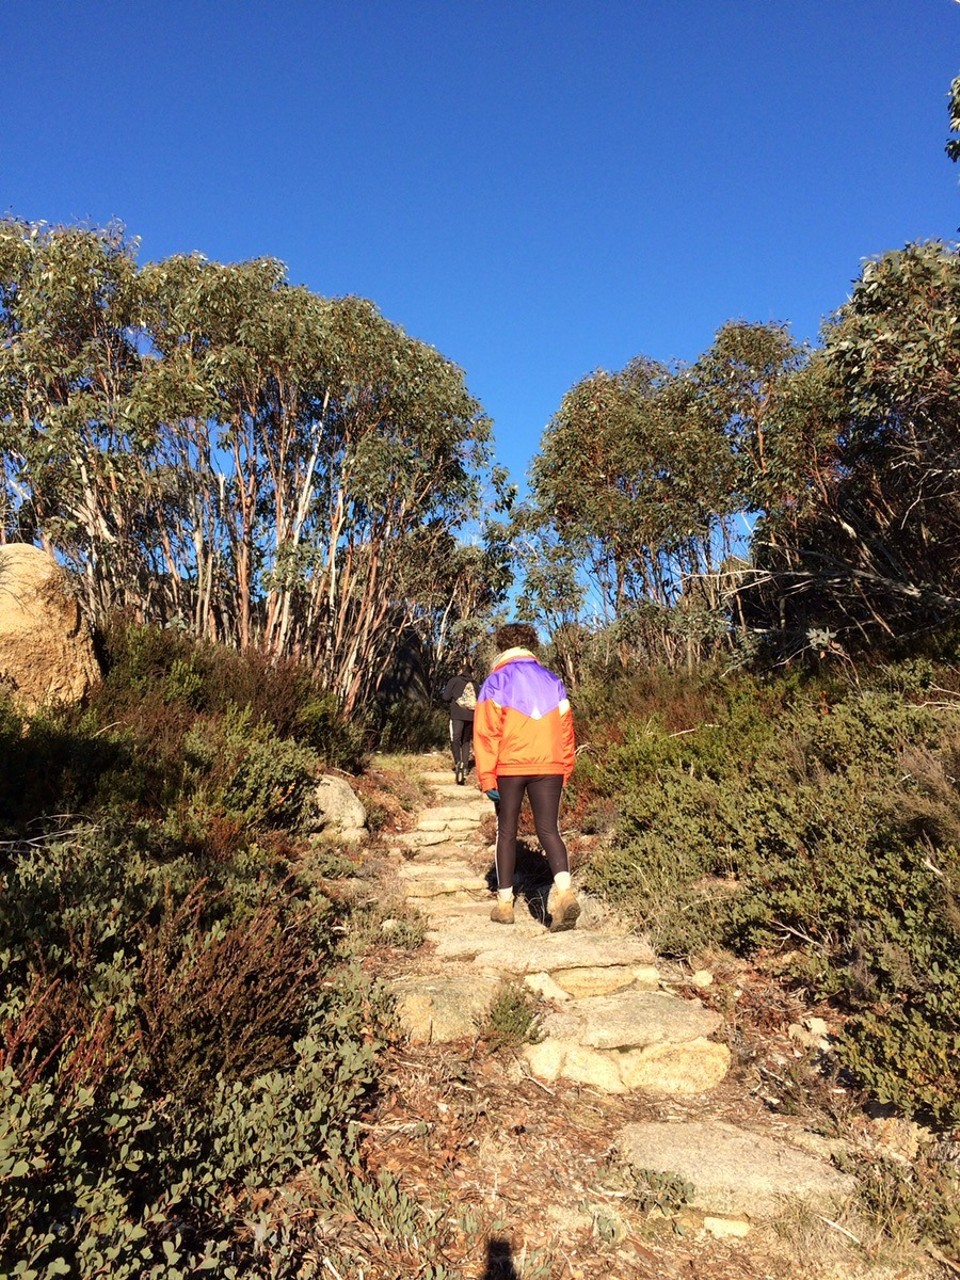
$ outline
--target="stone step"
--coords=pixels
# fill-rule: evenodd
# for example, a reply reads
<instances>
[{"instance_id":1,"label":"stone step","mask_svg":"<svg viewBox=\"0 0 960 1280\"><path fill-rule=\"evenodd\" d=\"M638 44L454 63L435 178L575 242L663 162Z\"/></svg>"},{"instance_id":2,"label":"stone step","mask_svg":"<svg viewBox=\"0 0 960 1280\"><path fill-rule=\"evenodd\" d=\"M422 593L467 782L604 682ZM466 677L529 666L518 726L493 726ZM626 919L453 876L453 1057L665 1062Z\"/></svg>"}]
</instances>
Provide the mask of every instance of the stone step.
<instances>
[{"instance_id":1,"label":"stone step","mask_svg":"<svg viewBox=\"0 0 960 1280\"><path fill-rule=\"evenodd\" d=\"M405 899L407 905L424 915L440 916L443 903L453 907L463 907L480 903L486 905L488 916L490 908L485 894L469 890L457 889L433 891L437 886L427 886L424 891L407 895Z\"/></svg>"},{"instance_id":2,"label":"stone step","mask_svg":"<svg viewBox=\"0 0 960 1280\"><path fill-rule=\"evenodd\" d=\"M526 1046L522 1054L534 1074L548 1081L562 1077L612 1093L639 1091L664 1095L698 1095L717 1087L729 1068L730 1054L728 1047L707 1038L720 1028L721 1016L697 1003L662 992L627 990L618 994L573 1000L543 1020L544 1038L539 1044Z\"/></svg>"},{"instance_id":3,"label":"stone step","mask_svg":"<svg viewBox=\"0 0 960 1280\"><path fill-rule=\"evenodd\" d=\"M418 865L431 864L435 869L447 863L462 863L463 850L470 842L467 834L455 833L447 831L442 840L431 844L404 844L404 848L409 862ZM423 833L429 835L437 833Z\"/></svg>"},{"instance_id":4,"label":"stone step","mask_svg":"<svg viewBox=\"0 0 960 1280\"><path fill-rule=\"evenodd\" d=\"M479 792L472 781L468 781L465 785L461 786L454 783L432 785L433 792L444 800L455 803L482 803L488 812L493 812L493 805L486 796Z\"/></svg>"},{"instance_id":5,"label":"stone step","mask_svg":"<svg viewBox=\"0 0 960 1280\"><path fill-rule=\"evenodd\" d=\"M482 875L457 852L457 842L475 834L493 809L474 787L458 787L437 756L435 765L428 759L422 777L433 786L438 803L420 813L416 829L396 841L411 857L397 869L405 900L426 914L435 960L445 967L443 975L411 976L394 982L401 1024L410 1038L422 1042L452 1041L473 1034L504 979L519 979L553 1005L542 1020L542 1041L523 1047L528 1069L546 1081L566 1078L612 1093L699 1094L717 1086L729 1067L728 1047L713 1040L721 1018L700 1004L660 991L656 957L647 944L635 936L591 924L589 897L577 929L552 935L544 925L549 916L548 885L517 898L516 923L508 928L489 921L494 900L489 873Z\"/></svg>"},{"instance_id":6,"label":"stone step","mask_svg":"<svg viewBox=\"0 0 960 1280\"><path fill-rule=\"evenodd\" d=\"M800 1205L835 1217L855 1191L855 1178L842 1174L822 1159L800 1151L780 1139L749 1132L717 1119L696 1122L636 1123L624 1126L617 1144L622 1161L637 1170L671 1174L690 1184L689 1205L704 1212L751 1223L778 1218L786 1207Z\"/></svg>"},{"instance_id":7,"label":"stone step","mask_svg":"<svg viewBox=\"0 0 960 1280\"><path fill-rule=\"evenodd\" d=\"M436 816L434 811L427 810L418 818L417 830L430 833L446 831L460 834L468 832L475 832L478 828L479 822L471 816L460 816L456 817Z\"/></svg>"},{"instance_id":8,"label":"stone step","mask_svg":"<svg viewBox=\"0 0 960 1280\"><path fill-rule=\"evenodd\" d=\"M420 819L428 818L432 821L462 821L466 815L472 816L475 810L478 819L481 813L485 814L490 805L485 805L482 810L479 803L475 801L470 804L465 803L461 805L440 805L428 808L421 812Z\"/></svg>"},{"instance_id":9,"label":"stone step","mask_svg":"<svg viewBox=\"0 0 960 1280\"><path fill-rule=\"evenodd\" d=\"M438 928L434 932L435 937L445 936L450 931L458 931L464 927L465 923L481 922L485 925L490 924L489 915L495 900L494 896L491 891L486 900L482 901L473 900L470 905L463 905L455 912L443 907L439 907L436 918L439 922ZM428 919L428 928L432 927Z\"/></svg>"},{"instance_id":10,"label":"stone step","mask_svg":"<svg viewBox=\"0 0 960 1280\"><path fill-rule=\"evenodd\" d=\"M636 937L579 928L561 933L548 933L542 926L535 946L520 938L508 927L500 927L493 931L481 921L464 920L462 927L437 938L437 957L444 959L469 960L477 969L490 968L520 976L530 973L611 967L649 968L655 964L656 957L649 945ZM522 919L529 913L519 901L516 907L516 920Z\"/></svg>"},{"instance_id":11,"label":"stone step","mask_svg":"<svg viewBox=\"0 0 960 1280\"><path fill-rule=\"evenodd\" d=\"M394 980L391 986L396 998L398 1020L401 1028L410 1040L416 1043L445 1043L476 1035L501 983L499 979L492 977L484 978L471 975L467 977L407 977Z\"/></svg>"},{"instance_id":12,"label":"stone step","mask_svg":"<svg viewBox=\"0 0 960 1280\"><path fill-rule=\"evenodd\" d=\"M459 894L467 895L468 900L478 895L489 895L489 889L485 880L468 871L463 874L439 875L436 868L428 866L420 869L428 874L408 878L403 873L409 869L409 864L401 869L400 875L405 895L408 899L428 899L444 895Z\"/></svg>"},{"instance_id":13,"label":"stone step","mask_svg":"<svg viewBox=\"0 0 960 1280\"><path fill-rule=\"evenodd\" d=\"M449 843L450 833L445 831L427 832L418 830L410 832L405 832L396 837L396 843L402 847L413 851Z\"/></svg>"},{"instance_id":14,"label":"stone step","mask_svg":"<svg viewBox=\"0 0 960 1280\"><path fill-rule=\"evenodd\" d=\"M497 933L503 932L506 927L492 922L489 918L495 899L490 892L483 894L471 894L468 901L457 901L450 897L433 899L422 908L427 917L427 940L433 942L446 936L449 932L461 929L466 924L475 922L492 933L491 945L495 945ZM543 925L531 917L519 918L514 926L510 926L510 932L515 935L519 934L529 939L543 936L546 931ZM513 976L508 970L487 970L490 976L508 977ZM471 964L470 971L474 973L480 972ZM445 965L452 963L444 960Z\"/></svg>"}]
</instances>

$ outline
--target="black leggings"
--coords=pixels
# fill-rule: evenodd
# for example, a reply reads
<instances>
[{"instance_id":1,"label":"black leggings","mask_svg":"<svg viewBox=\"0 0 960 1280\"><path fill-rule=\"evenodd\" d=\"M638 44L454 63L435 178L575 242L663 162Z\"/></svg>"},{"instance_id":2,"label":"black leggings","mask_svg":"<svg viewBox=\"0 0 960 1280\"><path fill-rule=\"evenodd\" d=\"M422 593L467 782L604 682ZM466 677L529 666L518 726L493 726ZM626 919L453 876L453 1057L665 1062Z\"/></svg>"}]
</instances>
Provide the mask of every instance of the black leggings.
<instances>
[{"instance_id":1,"label":"black leggings","mask_svg":"<svg viewBox=\"0 0 960 1280\"><path fill-rule=\"evenodd\" d=\"M532 776L501 776L496 780L501 799L497 808L497 834L496 861L498 889L512 888L515 869L517 829L524 792L528 795L533 815L537 836L546 854L553 875L569 870L567 851L559 832L558 822L563 780L562 775L536 775Z\"/></svg>"},{"instance_id":2,"label":"black leggings","mask_svg":"<svg viewBox=\"0 0 960 1280\"><path fill-rule=\"evenodd\" d=\"M450 736L454 767L462 763L466 769L469 765L472 740L473 722L469 720L462 720L450 718Z\"/></svg>"}]
</instances>

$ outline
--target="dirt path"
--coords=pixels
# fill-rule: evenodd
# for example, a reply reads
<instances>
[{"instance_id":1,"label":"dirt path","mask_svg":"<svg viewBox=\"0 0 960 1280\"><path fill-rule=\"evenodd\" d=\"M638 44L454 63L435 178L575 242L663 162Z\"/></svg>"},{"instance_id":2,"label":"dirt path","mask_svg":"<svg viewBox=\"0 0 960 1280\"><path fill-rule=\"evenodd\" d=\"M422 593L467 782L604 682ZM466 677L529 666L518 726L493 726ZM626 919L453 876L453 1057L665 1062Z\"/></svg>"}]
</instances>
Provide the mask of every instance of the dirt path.
<instances>
[{"instance_id":1,"label":"dirt path","mask_svg":"<svg viewBox=\"0 0 960 1280\"><path fill-rule=\"evenodd\" d=\"M523 1277L635 1280L699 1277L703 1280L881 1277L909 1280L931 1272L868 1269L839 1221L852 1187L831 1165L826 1140L768 1113L751 1077L732 1058L722 1018L693 997L681 998L646 945L587 897L575 932L549 933L549 897L538 857L521 864L516 925L494 925L488 918L493 899L490 805L471 785L457 787L442 756L425 756L413 762L430 795L411 831L393 841L390 858L403 898L427 920L427 943L407 958L392 952L381 968L395 992L405 1037L388 1060L378 1109L369 1122L364 1156L370 1169L395 1174L403 1188L436 1215L432 1237L411 1254L405 1274L481 1280ZM504 1024L530 999L538 1007L538 1043L506 1037ZM442 1259L446 1272L426 1272L427 1258Z\"/></svg>"}]
</instances>

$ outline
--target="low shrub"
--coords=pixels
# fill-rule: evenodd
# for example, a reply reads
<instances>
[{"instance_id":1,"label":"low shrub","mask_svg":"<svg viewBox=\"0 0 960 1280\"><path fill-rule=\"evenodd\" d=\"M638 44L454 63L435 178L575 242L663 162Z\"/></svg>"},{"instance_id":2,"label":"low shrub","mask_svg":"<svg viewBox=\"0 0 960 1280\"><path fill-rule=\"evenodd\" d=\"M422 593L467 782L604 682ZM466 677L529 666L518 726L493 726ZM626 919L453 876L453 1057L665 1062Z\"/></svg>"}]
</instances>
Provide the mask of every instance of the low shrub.
<instances>
[{"instance_id":1,"label":"low shrub","mask_svg":"<svg viewBox=\"0 0 960 1280\"><path fill-rule=\"evenodd\" d=\"M615 796L620 813L618 837L585 871L588 886L606 894L648 930L659 949L682 956L721 944L742 952L787 944L798 952L794 973L819 997L831 997L844 1015L839 1057L874 1097L942 1125L960 1123L960 860L960 805L957 740L947 709L891 691L890 669L878 674L877 687L791 686L755 699L752 680L723 699L709 691L711 722L677 732L654 716L620 731L618 740L595 752L584 782L597 793ZM946 678L922 672L921 691ZM903 681L916 688L914 670Z\"/></svg>"},{"instance_id":2,"label":"low shrub","mask_svg":"<svg viewBox=\"0 0 960 1280\"><path fill-rule=\"evenodd\" d=\"M487 1041L492 1050L514 1049L526 1043L536 1043L542 1034L538 1028L539 1013L536 998L526 987L516 981L507 981L497 990L486 1013L478 1023L478 1030Z\"/></svg>"},{"instance_id":3,"label":"low shrub","mask_svg":"<svg viewBox=\"0 0 960 1280\"><path fill-rule=\"evenodd\" d=\"M219 821L233 824L238 834L257 829L297 829L303 820L308 798L319 772L319 760L312 750L292 741L275 738L267 726L252 723L249 711L232 708L218 717L198 718L183 738L183 778L177 810L186 828L202 838L204 824Z\"/></svg>"},{"instance_id":4,"label":"low shrub","mask_svg":"<svg viewBox=\"0 0 960 1280\"><path fill-rule=\"evenodd\" d=\"M95 831L79 841L23 849L8 867L0 911L0 1139L0 1273L14 1275L96 1274L157 1277L209 1270L221 1275L261 1275L262 1241L247 1230L256 1199L307 1165L335 1170L355 1159L353 1120L373 1082L376 1059L389 1011L382 993L336 958L337 915L326 901L289 876L279 885L257 864L221 868L222 885L188 883L189 859L157 867L135 851L125 859ZM297 1251L278 1238L270 1256L285 1268Z\"/></svg>"},{"instance_id":5,"label":"low shrub","mask_svg":"<svg viewBox=\"0 0 960 1280\"><path fill-rule=\"evenodd\" d=\"M359 1164L356 1122L374 1083L378 1054L393 1017L385 995L352 965L350 914L366 929L368 893L336 895L322 873L354 876L358 866L344 857L312 866L297 835L321 761L341 764L359 761L363 726L344 725L333 702L320 696L304 670L195 644L180 633L123 626L107 638L108 677L89 705L27 719L0 701L0 1250L0 1274L26 1277L108 1274L114 1277L174 1277L206 1271L226 1278L297 1274L315 1263L318 1234L333 1222L379 1236L413 1230L429 1237L431 1218L389 1181L369 1182ZM423 939L423 922L401 917L390 945L414 946ZM330 1228L330 1257L340 1256L337 1226Z\"/></svg>"},{"instance_id":6,"label":"low shrub","mask_svg":"<svg viewBox=\"0 0 960 1280\"><path fill-rule=\"evenodd\" d=\"M0 1267L9 1275L107 1274L126 1277L170 1277L208 1270L222 1276L258 1276L269 1255L272 1274L288 1274L300 1253L287 1242L248 1231L258 1198L309 1164L339 1175L340 1163L354 1159L354 1138L350 1122L371 1082L377 1044L365 1033L362 989L345 983L316 1013L288 1068L259 1075L247 1083L211 1077L202 1105L191 1105L176 1093L151 1097L128 1071L100 1088L51 1089L45 1080L25 1088L10 1067L0 1067Z\"/></svg>"},{"instance_id":7,"label":"low shrub","mask_svg":"<svg viewBox=\"0 0 960 1280\"><path fill-rule=\"evenodd\" d=\"M175 909L170 904L157 925L146 932L142 941L137 1018L147 1073L160 1092L175 1092L181 1097L198 1101L205 1094L211 1076L221 1075L226 1082L247 1081L265 1072L286 1066L294 1058L294 1045L305 1030L305 1013L321 988L328 966L302 906L294 910L276 893L232 923L217 920L207 929L202 922L209 909L206 886L198 885Z\"/></svg>"},{"instance_id":8,"label":"low shrub","mask_svg":"<svg viewBox=\"0 0 960 1280\"><path fill-rule=\"evenodd\" d=\"M179 630L133 625L114 618L101 640L108 675L91 703L102 725L119 722L150 744L158 741L158 721L166 719L157 707L218 718L238 709L248 716L250 724L269 730L272 738L295 740L315 751L328 766L356 772L364 763L364 724L344 721L335 698L319 690L309 667L292 659L273 659L254 650L241 653L229 646L198 642Z\"/></svg>"}]
</instances>

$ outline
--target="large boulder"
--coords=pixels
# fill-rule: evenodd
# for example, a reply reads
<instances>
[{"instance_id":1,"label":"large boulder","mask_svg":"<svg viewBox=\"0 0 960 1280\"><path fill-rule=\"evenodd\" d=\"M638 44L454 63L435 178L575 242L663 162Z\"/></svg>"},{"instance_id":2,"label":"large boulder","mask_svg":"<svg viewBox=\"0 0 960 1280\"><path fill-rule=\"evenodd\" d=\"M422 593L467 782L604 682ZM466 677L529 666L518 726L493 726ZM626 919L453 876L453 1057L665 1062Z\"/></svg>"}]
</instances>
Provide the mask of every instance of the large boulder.
<instances>
[{"instance_id":1,"label":"large boulder","mask_svg":"<svg viewBox=\"0 0 960 1280\"><path fill-rule=\"evenodd\" d=\"M349 843L358 843L366 838L367 816L365 808L350 786L344 779L328 774L320 779L314 792L312 810L308 823L308 830Z\"/></svg>"},{"instance_id":2,"label":"large boulder","mask_svg":"<svg viewBox=\"0 0 960 1280\"><path fill-rule=\"evenodd\" d=\"M47 704L81 701L102 678L88 629L66 575L51 555L33 545L16 543L0 546L0 686L10 692L19 708L30 713Z\"/></svg>"}]
</instances>

